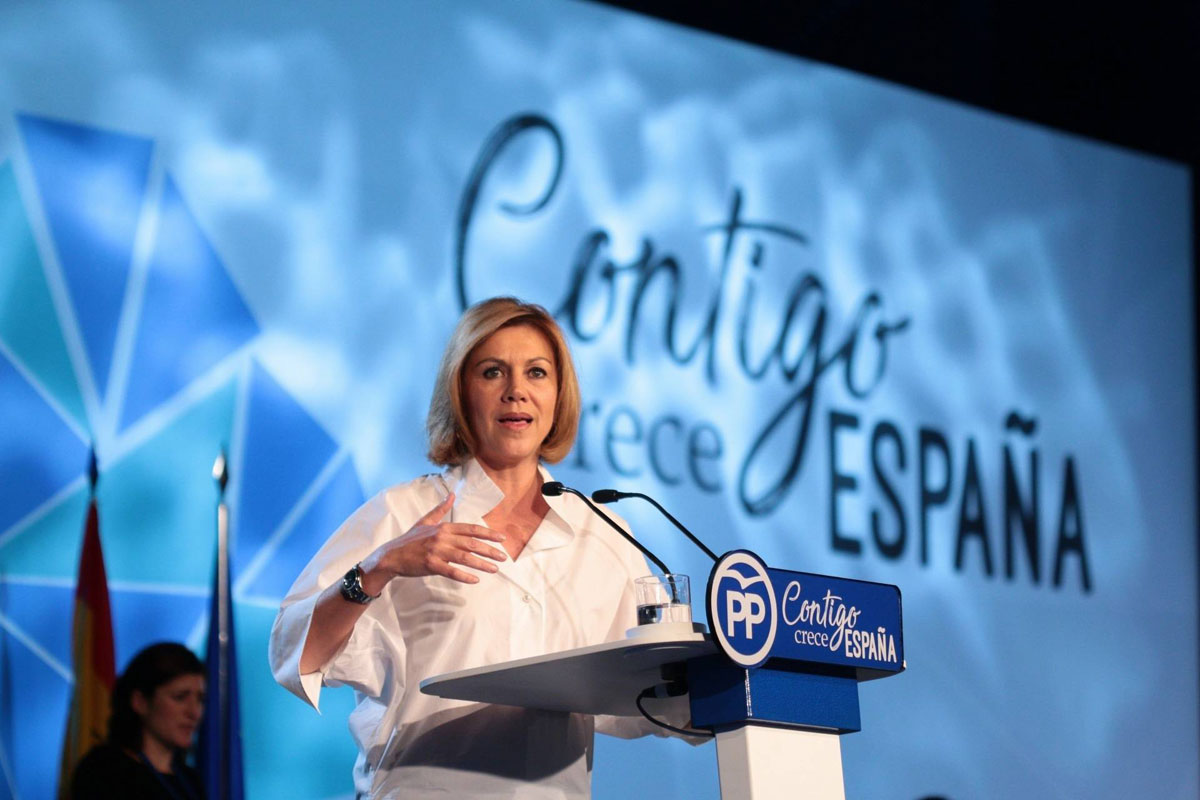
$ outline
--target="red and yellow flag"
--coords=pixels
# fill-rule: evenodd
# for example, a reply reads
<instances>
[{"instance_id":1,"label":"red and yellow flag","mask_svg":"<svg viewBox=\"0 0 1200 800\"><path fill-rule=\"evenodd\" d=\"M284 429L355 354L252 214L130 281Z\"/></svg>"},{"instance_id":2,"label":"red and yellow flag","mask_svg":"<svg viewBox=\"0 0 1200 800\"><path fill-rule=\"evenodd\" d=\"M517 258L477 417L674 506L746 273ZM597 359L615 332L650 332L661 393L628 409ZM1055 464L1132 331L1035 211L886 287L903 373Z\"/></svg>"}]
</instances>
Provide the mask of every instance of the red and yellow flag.
<instances>
[{"instance_id":1,"label":"red and yellow flag","mask_svg":"<svg viewBox=\"0 0 1200 800\"><path fill-rule=\"evenodd\" d=\"M76 589L72 630L74 686L62 752L59 785L59 798L69 797L70 779L76 764L89 749L105 739L115 676L114 642L106 574L100 540L97 508L94 496L89 505Z\"/></svg>"}]
</instances>

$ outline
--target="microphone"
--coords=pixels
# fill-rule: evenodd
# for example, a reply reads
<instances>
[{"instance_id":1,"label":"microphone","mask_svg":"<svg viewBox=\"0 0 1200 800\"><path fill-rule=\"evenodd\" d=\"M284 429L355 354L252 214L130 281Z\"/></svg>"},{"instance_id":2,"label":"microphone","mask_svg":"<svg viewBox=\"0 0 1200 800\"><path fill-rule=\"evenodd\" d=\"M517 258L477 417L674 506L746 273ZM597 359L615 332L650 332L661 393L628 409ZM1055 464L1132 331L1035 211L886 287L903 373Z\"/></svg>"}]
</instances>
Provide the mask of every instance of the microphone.
<instances>
[{"instance_id":1,"label":"microphone","mask_svg":"<svg viewBox=\"0 0 1200 800\"><path fill-rule=\"evenodd\" d=\"M601 489L592 492L592 498L595 502L603 504L612 503L627 498L640 498L651 504L683 533L715 563L719 560L717 555L706 546L687 528L654 499L642 493L634 492L623 492L611 489Z\"/></svg>"},{"instance_id":2,"label":"microphone","mask_svg":"<svg viewBox=\"0 0 1200 800\"><path fill-rule=\"evenodd\" d=\"M665 574L671 574L671 570L647 548L623 529L616 521L602 511L584 494L558 481L553 481L542 484L542 495L549 497L561 496L565 492L569 493L578 497L597 515L601 518L619 534L637 548Z\"/></svg>"}]
</instances>

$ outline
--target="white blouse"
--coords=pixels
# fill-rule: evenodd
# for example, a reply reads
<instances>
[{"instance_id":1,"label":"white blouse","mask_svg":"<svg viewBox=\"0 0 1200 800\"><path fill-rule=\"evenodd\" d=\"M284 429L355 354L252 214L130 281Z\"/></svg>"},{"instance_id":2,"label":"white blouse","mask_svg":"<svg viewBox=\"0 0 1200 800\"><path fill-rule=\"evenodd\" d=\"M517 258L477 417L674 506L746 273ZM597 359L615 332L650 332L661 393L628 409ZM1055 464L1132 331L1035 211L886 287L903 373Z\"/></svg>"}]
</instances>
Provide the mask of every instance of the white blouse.
<instances>
[{"instance_id":1,"label":"white blouse","mask_svg":"<svg viewBox=\"0 0 1200 800\"><path fill-rule=\"evenodd\" d=\"M283 601L271 634L270 661L276 681L317 708L321 686L352 686L358 703L348 723L359 750L353 778L359 797L450 798L589 798L593 729L627 738L661 731L640 719L602 718L451 700L420 694L419 681L437 674L616 640L636 624L632 579L651 572L641 554L570 494L546 499L551 509L516 560L500 562L497 574L479 573L479 584L466 585L441 576L393 579L359 619L346 645L318 672L300 675L299 661L318 594L384 542L404 534L451 491L457 496L448 521L484 525L483 517L499 503L503 494L473 459L440 475L429 475L386 490L365 503L332 536L302 572Z\"/></svg>"}]
</instances>

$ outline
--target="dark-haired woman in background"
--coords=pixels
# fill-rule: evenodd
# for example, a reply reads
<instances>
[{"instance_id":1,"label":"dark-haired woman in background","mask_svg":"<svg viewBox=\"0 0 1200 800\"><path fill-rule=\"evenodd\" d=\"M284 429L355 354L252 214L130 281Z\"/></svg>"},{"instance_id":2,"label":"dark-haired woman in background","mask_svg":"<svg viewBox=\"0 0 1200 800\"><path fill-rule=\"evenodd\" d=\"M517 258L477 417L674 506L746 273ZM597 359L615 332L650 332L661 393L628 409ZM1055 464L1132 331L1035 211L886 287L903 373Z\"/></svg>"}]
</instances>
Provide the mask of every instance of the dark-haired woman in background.
<instances>
[{"instance_id":1,"label":"dark-haired woman in background","mask_svg":"<svg viewBox=\"0 0 1200 800\"><path fill-rule=\"evenodd\" d=\"M205 690L204 667L194 654L181 644L167 642L151 645L136 654L115 684L107 742L91 749L80 762L73 775L71 797L75 800L98 800L102 798L127 798L131 800L203 800L204 792L198 774L183 761L203 714Z\"/></svg>"}]
</instances>

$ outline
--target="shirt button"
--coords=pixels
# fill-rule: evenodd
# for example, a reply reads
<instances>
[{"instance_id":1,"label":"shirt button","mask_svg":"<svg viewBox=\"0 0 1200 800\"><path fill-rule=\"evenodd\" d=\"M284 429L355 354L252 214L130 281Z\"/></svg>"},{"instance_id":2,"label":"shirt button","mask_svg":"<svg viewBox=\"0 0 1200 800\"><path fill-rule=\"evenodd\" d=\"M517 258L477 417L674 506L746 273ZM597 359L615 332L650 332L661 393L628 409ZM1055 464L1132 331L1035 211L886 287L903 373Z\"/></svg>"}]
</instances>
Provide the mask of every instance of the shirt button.
<instances>
[{"instance_id":1,"label":"shirt button","mask_svg":"<svg viewBox=\"0 0 1200 800\"><path fill-rule=\"evenodd\" d=\"M528 594L525 594L522 599L526 603L531 603L533 600L532 596Z\"/></svg>"}]
</instances>

